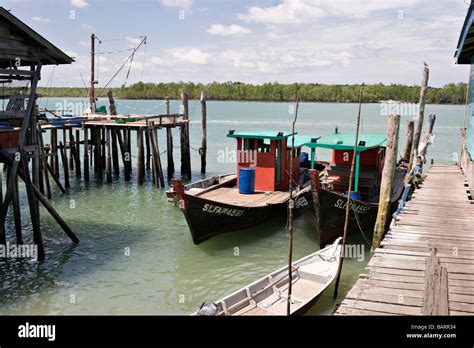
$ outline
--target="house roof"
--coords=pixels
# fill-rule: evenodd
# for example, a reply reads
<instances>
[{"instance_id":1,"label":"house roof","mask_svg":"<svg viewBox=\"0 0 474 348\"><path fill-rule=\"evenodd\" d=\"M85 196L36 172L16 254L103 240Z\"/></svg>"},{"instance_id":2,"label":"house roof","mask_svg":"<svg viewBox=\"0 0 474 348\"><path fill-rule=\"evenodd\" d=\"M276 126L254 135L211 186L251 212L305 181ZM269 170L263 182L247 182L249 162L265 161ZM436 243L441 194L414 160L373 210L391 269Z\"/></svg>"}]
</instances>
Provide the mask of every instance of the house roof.
<instances>
[{"instance_id":1,"label":"house roof","mask_svg":"<svg viewBox=\"0 0 474 348\"><path fill-rule=\"evenodd\" d=\"M321 136L301 135L297 134L293 137L295 138L294 145L294 147L297 148L304 146L308 143L313 143L318 141L321 137ZM290 136L287 142L287 147L291 149L292 141L292 137Z\"/></svg>"},{"instance_id":2,"label":"house roof","mask_svg":"<svg viewBox=\"0 0 474 348\"><path fill-rule=\"evenodd\" d=\"M455 62L458 64L471 64L474 53L474 29L473 25L474 21L474 1L471 1L471 5L470 5L461 31L456 50L455 55Z\"/></svg>"},{"instance_id":3,"label":"house roof","mask_svg":"<svg viewBox=\"0 0 474 348\"><path fill-rule=\"evenodd\" d=\"M254 130L248 130L246 131L229 131L226 137L235 138L241 138L258 139L262 139L281 140L288 137L292 135L292 131L276 131ZM297 134L296 132L293 134Z\"/></svg>"},{"instance_id":4,"label":"house roof","mask_svg":"<svg viewBox=\"0 0 474 348\"><path fill-rule=\"evenodd\" d=\"M323 136L316 142L305 143L305 146L312 148L323 148L337 150L353 150L355 145L355 134L350 133L334 133ZM357 151L360 152L368 150L374 148L385 146L386 140L386 135L376 134L359 134L358 141Z\"/></svg>"},{"instance_id":5,"label":"house roof","mask_svg":"<svg viewBox=\"0 0 474 348\"><path fill-rule=\"evenodd\" d=\"M18 66L28 66L40 62L44 65L71 64L74 60L35 31L4 8L0 6L0 67L11 67L13 62Z\"/></svg>"}]
</instances>

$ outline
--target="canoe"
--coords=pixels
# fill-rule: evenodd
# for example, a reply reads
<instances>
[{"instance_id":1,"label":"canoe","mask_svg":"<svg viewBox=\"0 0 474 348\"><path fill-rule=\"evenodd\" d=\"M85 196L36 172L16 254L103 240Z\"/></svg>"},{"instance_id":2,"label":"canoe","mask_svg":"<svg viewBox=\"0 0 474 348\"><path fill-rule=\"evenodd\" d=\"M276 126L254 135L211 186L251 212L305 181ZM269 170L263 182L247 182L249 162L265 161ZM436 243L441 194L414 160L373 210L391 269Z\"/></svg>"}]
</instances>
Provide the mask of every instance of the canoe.
<instances>
[{"instance_id":1,"label":"canoe","mask_svg":"<svg viewBox=\"0 0 474 348\"><path fill-rule=\"evenodd\" d=\"M287 311L289 276L288 278L288 265L279 269L219 300L209 304L204 304L192 315L221 316L248 316L287 315ZM336 275L341 254L341 242L342 238L338 238L334 243L318 251L292 263L292 290L290 310L290 315L301 315L311 309L323 293L332 283Z\"/></svg>"},{"instance_id":2,"label":"canoe","mask_svg":"<svg viewBox=\"0 0 474 348\"><path fill-rule=\"evenodd\" d=\"M233 185L235 185L236 179L236 173L229 173L231 174L226 174L215 176L201 180L190 183L184 186L185 191L190 193L194 193L199 192L210 187L214 185L226 183ZM171 188L166 191L166 197L169 202L173 202L176 196L176 192L174 190L172 186Z\"/></svg>"}]
</instances>

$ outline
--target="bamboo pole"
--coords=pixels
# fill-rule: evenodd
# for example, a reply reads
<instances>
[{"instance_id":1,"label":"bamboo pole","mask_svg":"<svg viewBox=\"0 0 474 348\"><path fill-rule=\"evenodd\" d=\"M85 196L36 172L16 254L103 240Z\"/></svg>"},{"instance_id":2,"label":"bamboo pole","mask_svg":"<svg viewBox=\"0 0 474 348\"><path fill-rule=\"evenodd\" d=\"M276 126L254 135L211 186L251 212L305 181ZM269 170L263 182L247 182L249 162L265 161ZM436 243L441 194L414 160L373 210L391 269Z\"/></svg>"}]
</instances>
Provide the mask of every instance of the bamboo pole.
<instances>
[{"instance_id":1,"label":"bamboo pole","mask_svg":"<svg viewBox=\"0 0 474 348\"><path fill-rule=\"evenodd\" d=\"M414 131L414 121L409 121L407 124L407 128L406 132L405 143L403 152L402 159L403 160L408 163L410 160L410 158L412 150Z\"/></svg>"},{"instance_id":2,"label":"bamboo pole","mask_svg":"<svg viewBox=\"0 0 474 348\"><path fill-rule=\"evenodd\" d=\"M201 147L199 151L201 158L201 173L205 174L206 170L206 164L207 142L207 126L206 124L207 120L207 116L206 97L204 92L201 92L201 96L200 100L202 112L202 142Z\"/></svg>"},{"instance_id":3,"label":"bamboo pole","mask_svg":"<svg viewBox=\"0 0 474 348\"><path fill-rule=\"evenodd\" d=\"M287 312L288 317L291 313L291 307L292 285L292 277L293 269L292 265L293 247L293 211L294 207L293 194L293 169L294 149L295 151L294 143L295 125L297 120L299 104L299 96L297 93L296 101L295 116L292 125L291 150L290 160L289 177L289 193L288 216L288 274L289 282L288 289L287 308Z\"/></svg>"},{"instance_id":4,"label":"bamboo pole","mask_svg":"<svg viewBox=\"0 0 474 348\"><path fill-rule=\"evenodd\" d=\"M387 142L384 167L383 166L382 179L380 189L379 203L378 208L377 217L374 229L372 244L372 248L375 249L379 247L383 236L390 220L390 210L392 191L392 185L395 174L397 159L400 122L400 116L393 114L389 116L388 125Z\"/></svg>"},{"instance_id":5,"label":"bamboo pole","mask_svg":"<svg viewBox=\"0 0 474 348\"><path fill-rule=\"evenodd\" d=\"M359 102L357 119L356 124L356 130L355 141L350 172L348 192L347 193L347 202L346 206L344 227L343 234L343 238L339 263L336 278L334 293L334 298L337 297L340 278L342 270L344 255L344 250L348 231L349 217L352 189L352 183L354 176L354 170L356 158L358 144L359 132L361 117L361 111L363 88L364 84L360 85L359 98Z\"/></svg>"},{"instance_id":6,"label":"bamboo pole","mask_svg":"<svg viewBox=\"0 0 474 348\"><path fill-rule=\"evenodd\" d=\"M419 108L419 112L418 117L415 124L413 142L409 165L410 171L413 167L415 162L418 155L418 148L422 130L424 118L424 114L426 99L426 95L428 86L429 74L429 69L428 65L424 62L423 77L420 91Z\"/></svg>"}]
</instances>

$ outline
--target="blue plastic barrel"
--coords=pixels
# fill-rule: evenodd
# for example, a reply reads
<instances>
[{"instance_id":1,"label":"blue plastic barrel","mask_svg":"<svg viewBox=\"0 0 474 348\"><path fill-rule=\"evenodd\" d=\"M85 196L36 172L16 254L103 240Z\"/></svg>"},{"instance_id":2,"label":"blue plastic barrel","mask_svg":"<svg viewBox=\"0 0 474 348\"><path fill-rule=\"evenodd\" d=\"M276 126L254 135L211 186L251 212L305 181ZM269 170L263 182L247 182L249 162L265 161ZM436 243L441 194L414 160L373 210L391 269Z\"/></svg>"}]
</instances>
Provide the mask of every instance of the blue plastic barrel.
<instances>
[{"instance_id":1,"label":"blue plastic barrel","mask_svg":"<svg viewBox=\"0 0 474 348\"><path fill-rule=\"evenodd\" d=\"M308 162L309 158L309 157L308 153L304 152L301 152L300 157L300 163L302 163L303 164Z\"/></svg>"},{"instance_id":2,"label":"blue plastic barrel","mask_svg":"<svg viewBox=\"0 0 474 348\"><path fill-rule=\"evenodd\" d=\"M240 168L239 175L239 193L242 194L253 194L255 190L255 168Z\"/></svg>"},{"instance_id":3,"label":"blue plastic barrel","mask_svg":"<svg viewBox=\"0 0 474 348\"><path fill-rule=\"evenodd\" d=\"M351 192L351 200L361 200L361 196L359 192ZM348 193L349 192L346 192L346 198Z\"/></svg>"}]
</instances>

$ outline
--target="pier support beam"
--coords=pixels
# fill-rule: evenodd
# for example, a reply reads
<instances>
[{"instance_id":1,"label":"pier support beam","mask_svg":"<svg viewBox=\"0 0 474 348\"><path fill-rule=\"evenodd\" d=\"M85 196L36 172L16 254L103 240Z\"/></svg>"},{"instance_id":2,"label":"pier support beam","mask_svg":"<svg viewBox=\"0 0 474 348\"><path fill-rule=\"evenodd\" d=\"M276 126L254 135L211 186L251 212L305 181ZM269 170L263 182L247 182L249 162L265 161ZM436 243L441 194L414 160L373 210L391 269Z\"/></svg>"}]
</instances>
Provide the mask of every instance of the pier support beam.
<instances>
[{"instance_id":1,"label":"pier support beam","mask_svg":"<svg viewBox=\"0 0 474 348\"><path fill-rule=\"evenodd\" d=\"M390 207L392 191L392 184L395 173L397 160L400 120L400 116L393 114L389 116L388 125L387 142L385 158L385 162L383 170L382 177L377 218L373 234L372 247L374 249L378 248L390 220Z\"/></svg>"},{"instance_id":2,"label":"pier support beam","mask_svg":"<svg viewBox=\"0 0 474 348\"><path fill-rule=\"evenodd\" d=\"M173 152L173 139L172 130L171 126L166 128L167 140L167 171L168 181L172 178L175 171L174 165ZM165 111L168 116L170 113L169 99L167 96L165 99Z\"/></svg>"}]
</instances>

